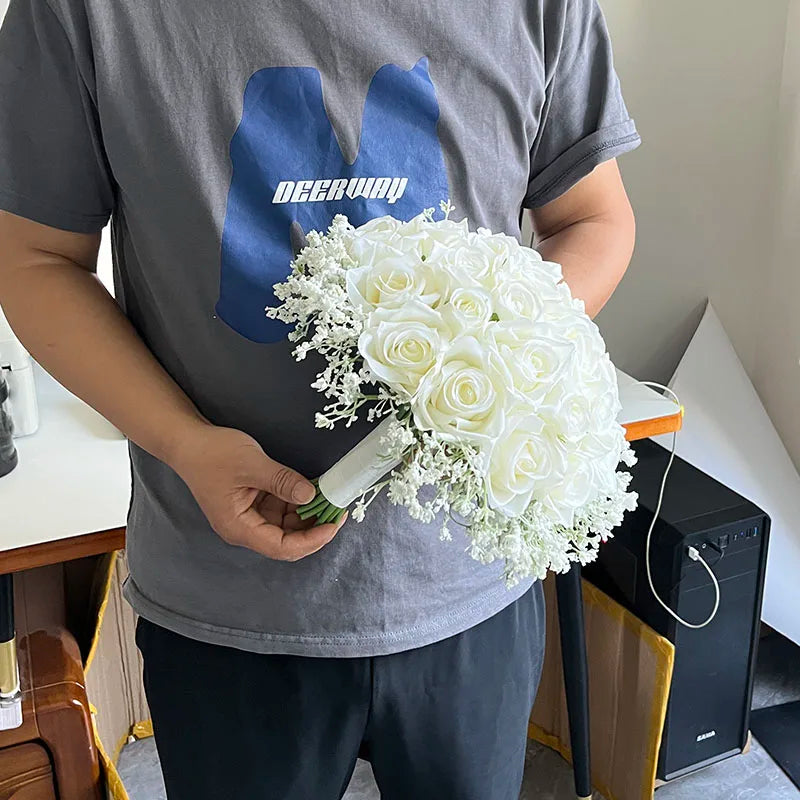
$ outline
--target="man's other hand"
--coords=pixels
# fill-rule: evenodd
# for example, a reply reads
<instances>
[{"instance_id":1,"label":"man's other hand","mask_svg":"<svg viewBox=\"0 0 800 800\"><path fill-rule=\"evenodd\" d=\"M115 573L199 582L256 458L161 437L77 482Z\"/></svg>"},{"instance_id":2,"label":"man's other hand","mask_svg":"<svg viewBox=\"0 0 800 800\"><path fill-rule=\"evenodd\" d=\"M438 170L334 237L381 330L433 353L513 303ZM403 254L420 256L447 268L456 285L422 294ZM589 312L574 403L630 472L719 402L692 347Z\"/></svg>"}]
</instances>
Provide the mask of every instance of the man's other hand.
<instances>
[{"instance_id":1,"label":"man's other hand","mask_svg":"<svg viewBox=\"0 0 800 800\"><path fill-rule=\"evenodd\" d=\"M315 487L300 474L268 457L252 437L235 429L203 424L185 438L171 464L186 483L216 533L229 544L246 547L273 559L285 561L296 561L315 552L332 540L345 520L346 515L336 524L313 525L313 520L301 520L295 510L314 497Z\"/></svg>"}]
</instances>

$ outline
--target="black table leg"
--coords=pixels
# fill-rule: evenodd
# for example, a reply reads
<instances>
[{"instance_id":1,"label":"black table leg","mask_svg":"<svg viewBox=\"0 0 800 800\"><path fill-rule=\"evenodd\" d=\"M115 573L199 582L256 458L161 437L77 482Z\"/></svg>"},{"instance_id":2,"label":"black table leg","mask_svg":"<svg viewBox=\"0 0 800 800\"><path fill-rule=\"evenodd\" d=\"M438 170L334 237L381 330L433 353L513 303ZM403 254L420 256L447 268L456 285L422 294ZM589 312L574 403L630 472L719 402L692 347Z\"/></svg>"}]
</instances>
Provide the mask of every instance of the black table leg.
<instances>
[{"instance_id":1,"label":"black table leg","mask_svg":"<svg viewBox=\"0 0 800 800\"><path fill-rule=\"evenodd\" d=\"M568 573L556 574L556 584L562 655L576 795L582 800L586 800L592 796L590 754L588 675L588 666L584 622L580 563L574 562Z\"/></svg>"},{"instance_id":2,"label":"black table leg","mask_svg":"<svg viewBox=\"0 0 800 800\"><path fill-rule=\"evenodd\" d=\"M0 731L18 727L22 724L20 687L15 635L13 589L13 576L9 573L0 575Z\"/></svg>"}]
</instances>

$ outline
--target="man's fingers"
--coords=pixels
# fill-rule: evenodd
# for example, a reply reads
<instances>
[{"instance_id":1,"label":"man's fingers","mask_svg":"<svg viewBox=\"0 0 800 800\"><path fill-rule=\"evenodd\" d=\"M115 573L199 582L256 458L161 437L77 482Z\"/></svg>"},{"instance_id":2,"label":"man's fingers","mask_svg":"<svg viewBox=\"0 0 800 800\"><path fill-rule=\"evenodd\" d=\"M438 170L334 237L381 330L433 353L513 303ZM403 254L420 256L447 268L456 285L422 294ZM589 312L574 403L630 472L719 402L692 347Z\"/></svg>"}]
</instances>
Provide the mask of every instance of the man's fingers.
<instances>
[{"instance_id":1,"label":"man's fingers","mask_svg":"<svg viewBox=\"0 0 800 800\"><path fill-rule=\"evenodd\" d=\"M267 492L289 503L302 504L311 501L316 493L313 484L296 471L265 456L263 466L256 478L258 485L253 487Z\"/></svg>"},{"instance_id":2,"label":"man's fingers","mask_svg":"<svg viewBox=\"0 0 800 800\"><path fill-rule=\"evenodd\" d=\"M346 519L346 515L336 524L330 523L305 529L288 530L268 522L254 508L250 508L239 517L229 540L234 544L246 547L274 560L296 561L320 549L330 542Z\"/></svg>"},{"instance_id":3,"label":"man's fingers","mask_svg":"<svg viewBox=\"0 0 800 800\"><path fill-rule=\"evenodd\" d=\"M255 508L251 507L237 517L235 522L222 532L223 538L231 544L248 548L272 558L280 550L280 543L284 533L283 529L278 525L266 520Z\"/></svg>"},{"instance_id":4,"label":"man's fingers","mask_svg":"<svg viewBox=\"0 0 800 800\"><path fill-rule=\"evenodd\" d=\"M285 529L284 518L290 506L284 501L274 495L265 493L253 506L264 518L269 523Z\"/></svg>"},{"instance_id":5,"label":"man's fingers","mask_svg":"<svg viewBox=\"0 0 800 800\"><path fill-rule=\"evenodd\" d=\"M300 518L296 511L292 511L285 513L281 525L286 532L304 529L308 529L314 526L315 518L310 518L304 520Z\"/></svg>"},{"instance_id":6,"label":"man's fingers","mask_svg":"<svg viewBox=\"0 0 800 800\"><path fill-rule=\"evenodd\" d=\"M312 527L307 529L294 530L285 532L282 542L282 558L289 561L296 561L321 549L334 538L344 521L344 519L337 524L329 523Z\"/></svg>"}]
</instances>

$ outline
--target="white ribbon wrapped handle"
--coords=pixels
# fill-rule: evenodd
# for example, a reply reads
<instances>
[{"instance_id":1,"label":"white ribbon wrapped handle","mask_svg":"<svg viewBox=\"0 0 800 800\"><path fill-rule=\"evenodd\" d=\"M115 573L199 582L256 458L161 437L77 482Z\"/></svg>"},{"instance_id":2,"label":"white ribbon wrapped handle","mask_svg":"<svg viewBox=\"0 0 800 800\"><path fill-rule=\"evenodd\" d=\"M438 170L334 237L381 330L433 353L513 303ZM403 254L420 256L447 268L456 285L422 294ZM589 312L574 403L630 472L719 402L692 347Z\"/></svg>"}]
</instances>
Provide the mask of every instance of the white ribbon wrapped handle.
<instances>
[{"instance_id":1,"label":"white ribbon wrapped handle","mask_svg":"<svg viewBox=\"0 0 800 800\"><path fill-rule=\"evenodd\" d=\"M373 486L382 477L400 463L401 459L391 458L382 453L381 439L385 436L392 423L392 417L387 417L379 424L362 440L319 478L319 489L326 499L335 506L345 508Z\"/></svg>"}]
</instances>

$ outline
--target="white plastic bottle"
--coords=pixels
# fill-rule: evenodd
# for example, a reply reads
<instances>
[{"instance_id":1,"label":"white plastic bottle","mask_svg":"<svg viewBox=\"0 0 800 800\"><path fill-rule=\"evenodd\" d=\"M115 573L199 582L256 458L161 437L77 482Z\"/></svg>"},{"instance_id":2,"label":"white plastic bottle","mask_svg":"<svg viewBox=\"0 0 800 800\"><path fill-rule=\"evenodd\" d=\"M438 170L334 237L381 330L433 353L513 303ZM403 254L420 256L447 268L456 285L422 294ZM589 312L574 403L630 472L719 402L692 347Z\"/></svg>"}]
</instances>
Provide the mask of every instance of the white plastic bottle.
<instances>
[{"instance_id":1,"label":"white plastic bottle","mask_svg":"<svg viewBox=\"0 0 800 800\"><path fill-rule=\"evenodd\" d=\"M38 429L39 420L38 407L32 359L12 331L0 308L0 365L8 385L9 394L7 405L14 422L14 437L30 435Z\"/></svg>"}]
</instances>

